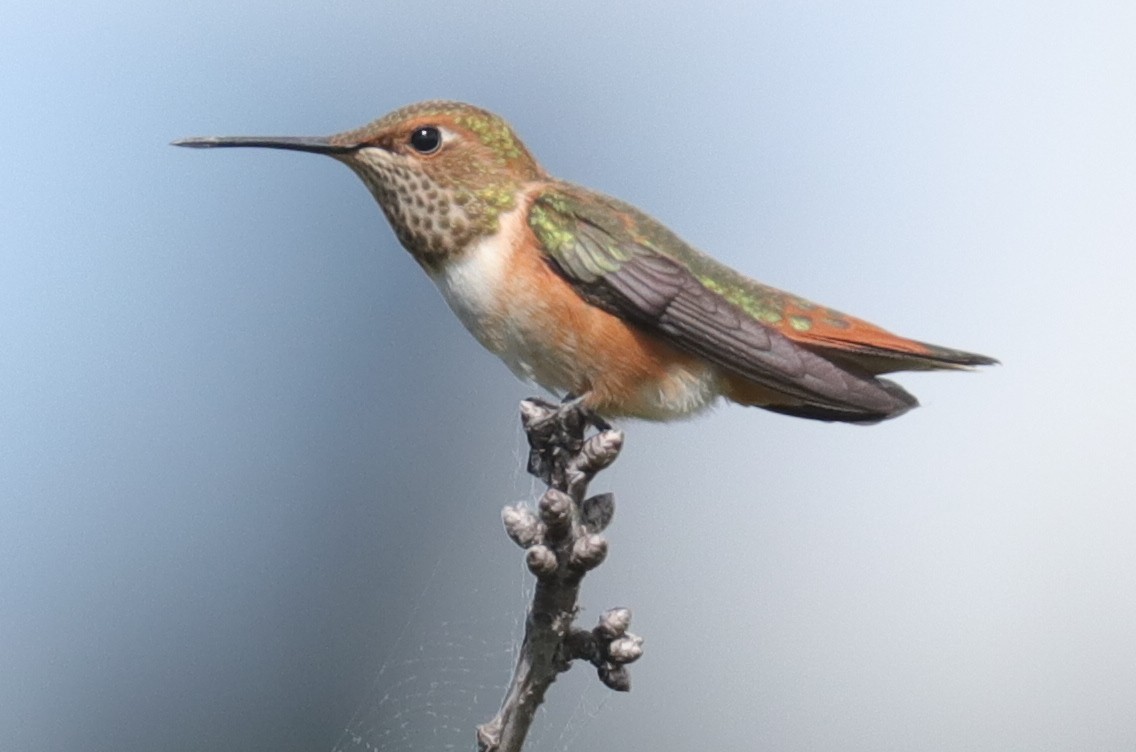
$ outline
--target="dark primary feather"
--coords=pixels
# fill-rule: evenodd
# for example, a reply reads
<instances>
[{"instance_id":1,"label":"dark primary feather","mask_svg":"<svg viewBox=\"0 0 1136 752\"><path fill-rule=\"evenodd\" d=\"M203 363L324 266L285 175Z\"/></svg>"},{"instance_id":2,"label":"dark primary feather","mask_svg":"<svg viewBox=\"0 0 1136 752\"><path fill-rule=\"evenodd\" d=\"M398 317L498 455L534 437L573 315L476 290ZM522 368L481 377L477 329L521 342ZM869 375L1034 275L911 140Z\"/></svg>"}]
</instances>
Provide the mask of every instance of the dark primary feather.
<instances>
[{"instance_id":1,"label":"dark primary feather","mask_svg":"<svg viewBox=\"0 0 1136 752\"><path fill-rule=\"evenodd\" d=\"M792 340L759 319L761 299L745 307L707 284L707 279L727 290L740 284L759 285L691 248L660 224L627 204L572 186L560 184L537 196L530 213L530 224L555 267L589 301L652 332L681 349L696 354L749 381L786 396L785 404L768 407L775 411L824 420L872 422L895 416L918 404L915 399L896 384L875 377L851 361L834 362Z\"/></svg>"},{"instance_id":2,"label":"dark primary feather","mask_svg":"<svg viewBox=\"0 0 1136 752\"><path fill-rule=\"evenodd\" d=\"M703 357L758 384L796 398L824 413L827 419L880 419L913 407L916 401L901 390L891 389L866 374L838 366L816 354L795 345L779 333L767 327L698 282L683 266L661 256L635 257L602 280L615 294L614 300L624 302L615 312L661 334L674 345Z\"/></svg>"}]
</instances>

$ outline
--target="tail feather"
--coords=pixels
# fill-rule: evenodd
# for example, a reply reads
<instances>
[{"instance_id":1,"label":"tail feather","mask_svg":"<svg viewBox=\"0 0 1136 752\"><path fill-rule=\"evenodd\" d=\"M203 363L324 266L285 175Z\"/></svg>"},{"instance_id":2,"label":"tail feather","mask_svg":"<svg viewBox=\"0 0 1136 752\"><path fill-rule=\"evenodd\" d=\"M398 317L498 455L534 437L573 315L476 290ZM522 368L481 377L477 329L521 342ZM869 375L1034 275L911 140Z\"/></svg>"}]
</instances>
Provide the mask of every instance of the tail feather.
<instances>
[{"instance_id":1,"label":"tail feather","mask_svg":"<svg viewBox=\"0 0 1136 752\"><path fill-rule=\"evenodd\" d=\"M863 385L872 387L870 398L858 403L854 402L840 403L792 395L735 376L728 380L725 395L728 399L741 405L759 407L779 414L828 422L842 422L861 425L869 425L897 417L918 406L918 400L898 384L889 380L864 376Z\"/></svg>"},{"instance_id":2,"label":"tail feather","mask_svg":"<svg viewBox=\"0 0 1136 752\"><path fill-rule=\"evenodd\" d=\"M980 354L931 344L898 336L854 319L859 326L852 332L862 334L869 332L873 335L856 339L841 331L836 334L822 331L793 337L795 343L833 361L854 366L875 375L906 370L963 370L978 366L995 365L999 363L996 359Z\"/></svg>"},{"instance_id":3,"label":"tail feather","mask_svg":"<svg viewBox=\"0 0 1136 752\"><path fill-rule=\"evenodd\" d=\"M905 371L950 370L970 370L975 367L1000 364L998 360L984 355L912 341L924 350L920 352L912 350L903 351L869 347L852 349L847 346L836 349L813 343L804 346L831 361L860 369L874 375Z\"/></svg>"},{"instance_id":4,"label":"tail feather","mask_svg":"<svg viewBox=\"0 0 1136 752\"><path fill-rule=\"evenodd\" d=\"M782 334L798 345L835 362L853 365L862 370L875 375L905 370L917 370L964 369L978 366L998 364L998 360L979 354L940 346L903 337L861 319L828 310L829 317L808 316L809 326L798 329L782 324L778 327ZM804 317L808 310L793 308L797 318Z\"/></svg>"}]
</instances>

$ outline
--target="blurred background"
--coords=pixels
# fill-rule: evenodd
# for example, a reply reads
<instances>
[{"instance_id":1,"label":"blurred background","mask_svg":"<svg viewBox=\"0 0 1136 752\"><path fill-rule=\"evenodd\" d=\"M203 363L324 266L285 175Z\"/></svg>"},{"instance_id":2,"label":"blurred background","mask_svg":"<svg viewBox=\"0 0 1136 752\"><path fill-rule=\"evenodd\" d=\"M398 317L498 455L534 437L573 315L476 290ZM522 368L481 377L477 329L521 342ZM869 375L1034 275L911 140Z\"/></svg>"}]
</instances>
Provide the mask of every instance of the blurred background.
<instances>
[{"instance_id":1,"label":"blurred background","mask_svg":"<svg viewBox=\"0 0 1136 752\"><path fill-rule=\"evenodd\" d=\"M1136 261L1136 8L1123 2L797 3L191 3L7 3L0 19L0 750L469 750L475 725L492 715L508 676L529 584L519 552L500 531L499 508L540 491L523 473L517 401L533 393L466 335L349 170L325 157L270 151L191 152L166 145L179 136L226 134L326 134L357 126L409 101L462 98L504 114L550 172L635 202L699 247L752 276L917 338L998 356L1005 365L975 374L902 375L924 408L876 428L824 425L733 407L679 425L628 424L625 455L593 488L618 494L608 562L585 582L585 623L613 604L631 606L647 648L629 695L610 695L581 667L556 684L530 750L1130 750L1136 747L1136 396Z\"/></svg>"}]
</instances>

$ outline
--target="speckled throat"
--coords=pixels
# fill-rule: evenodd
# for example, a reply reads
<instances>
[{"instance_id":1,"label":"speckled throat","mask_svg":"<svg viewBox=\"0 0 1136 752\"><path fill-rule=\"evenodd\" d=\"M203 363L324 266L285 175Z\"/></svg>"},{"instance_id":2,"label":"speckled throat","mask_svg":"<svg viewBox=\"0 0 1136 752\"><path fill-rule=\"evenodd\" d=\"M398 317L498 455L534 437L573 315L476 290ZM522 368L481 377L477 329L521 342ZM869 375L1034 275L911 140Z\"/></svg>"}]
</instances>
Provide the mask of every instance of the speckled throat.
<instances>
[{"instance_id":1,"label":"speckled throat","mask_svg":"<svg viewBox=\"0 0 1136 752\"><path fill-rule=\"evenodd\" d=\"M363 181L379 204L402 245L424 266L431 269L436 268L449 256L459 253L476 240L497 232L499 216L515 207L521 184L474 187L451 181L400 162L382 150L363 148L344 160Z\"/></svg>"}]
</instances>

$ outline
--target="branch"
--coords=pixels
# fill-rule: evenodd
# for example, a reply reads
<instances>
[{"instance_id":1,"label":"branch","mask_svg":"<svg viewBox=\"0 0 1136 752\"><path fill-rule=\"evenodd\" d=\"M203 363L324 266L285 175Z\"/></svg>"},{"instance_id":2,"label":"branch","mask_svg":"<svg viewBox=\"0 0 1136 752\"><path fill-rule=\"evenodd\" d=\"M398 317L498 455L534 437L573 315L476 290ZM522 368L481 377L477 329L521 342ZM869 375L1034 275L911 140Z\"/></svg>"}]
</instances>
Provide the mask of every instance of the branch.
<instances>
[{"instance_id":1,"label":"branch","mask_svg":"<svg viewBox=\"0 0 1136 752\"><path fill-rule=\"evenodd\" d=\"M631 616L628 608L613 608L602 613L598 625L589 631L574 626L581 579L605 559L608 544L601 534L614 515L614 499L610 492L586 498L587 487L593 477L617 458L624 436L593 415L577 400L556 406L537 400L521 402L521 419L531 447L527 471L543 480L549 486L538 502L537 513L522 503L504 508L502 518L509 537L526 551L526 564L538 581L527 614L524 636L511 681L496 717L477 728L479 752L520 752L536 712L558 674L568 670L574 660L584 660L596 667L600 681L615 691L628 691L631 683L627 666L642 654L642 638L627 632ZM588 426L594 426L598 432L586 437Z\"/></svg>"}]
</instances>

